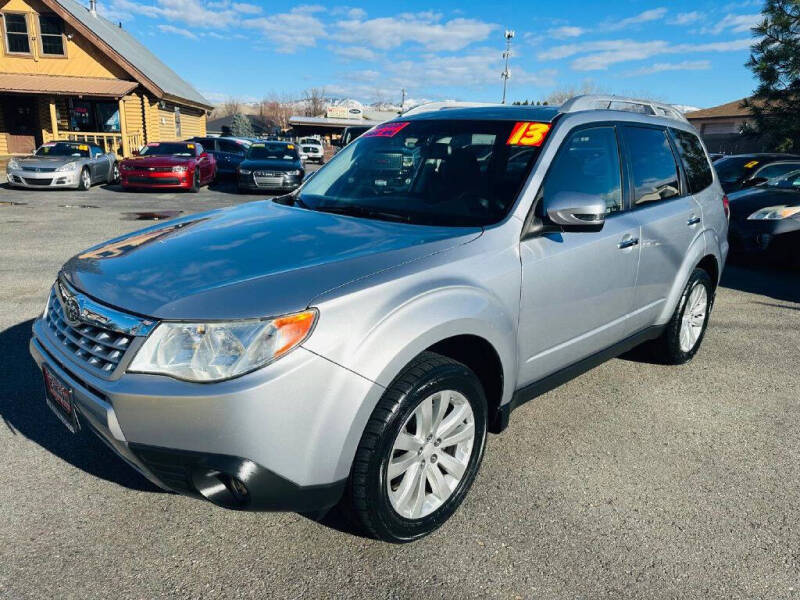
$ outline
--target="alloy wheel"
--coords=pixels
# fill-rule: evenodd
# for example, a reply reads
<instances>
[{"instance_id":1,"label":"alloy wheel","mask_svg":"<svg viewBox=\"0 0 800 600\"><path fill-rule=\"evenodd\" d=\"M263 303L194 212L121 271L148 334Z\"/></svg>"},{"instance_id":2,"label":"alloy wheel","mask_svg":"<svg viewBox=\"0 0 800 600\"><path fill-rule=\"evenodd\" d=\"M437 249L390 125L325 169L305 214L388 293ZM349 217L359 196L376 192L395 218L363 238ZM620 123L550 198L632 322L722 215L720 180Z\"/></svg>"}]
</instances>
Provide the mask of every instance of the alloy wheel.
<instances>
[{"instance_id":1,"label":"alloy wheel","mask_svg":"<svg viewBox=\"0 0 800 600\"><path fill-rule=\"evenodd\" d=\"M696 345L704 329L708 310L708 294L706 288L703 284L698 282L692 289L687 299L682 318L679 337L680 348L682 352L690 352Z\"/></svg>"},{"instance_id":2,"label":"alloy wheel","mask_svg":"<svg viewBox=\"0 0 800 600\"><path fill-rule=\"evenodd\" d=\"M393 443L387 467L386 480L387 490L392 507L400 515L408 519L420 519L430 514L442 506L458 487L467 469L475 440L475 419L471 405L464 395L454 390L443 390L430 395L419 404L405 421Z\"/></svg>"},{"instance_id":3,"label":"alloy wheel","mask_svg":"<svg viewBox=\"0 0 800 600\"><path fill-rule=\"evenodd\" d=\"M82 184L85 189L89 189L91 186L91 178L90 174L88 170L84 170L81 174L81 176Z\"/></svg>"}]
</instances>

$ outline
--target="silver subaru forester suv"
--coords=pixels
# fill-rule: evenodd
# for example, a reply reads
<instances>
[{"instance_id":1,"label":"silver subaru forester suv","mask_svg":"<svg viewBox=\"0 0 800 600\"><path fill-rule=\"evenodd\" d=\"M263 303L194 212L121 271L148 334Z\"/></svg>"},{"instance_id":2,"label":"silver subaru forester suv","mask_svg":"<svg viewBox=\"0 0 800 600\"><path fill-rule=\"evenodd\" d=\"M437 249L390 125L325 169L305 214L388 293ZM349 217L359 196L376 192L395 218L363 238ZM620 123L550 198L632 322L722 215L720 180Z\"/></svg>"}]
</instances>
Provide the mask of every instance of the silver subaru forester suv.
<instances>
[{"instance_id":1,"label":"silver subaru forester suv","mask_svg":"<svg viewBox=\"0 0 800 600\"><path fill-rule=\"evenodd\" d=\"M177 219L103 243L69 259L59 274L43 314L34 324L30 350L44 374L47 403L70 430L92 430L137 470L160 487L237 509L286 510L321 516L335 504L347 510L367 533L390 542L409 542L432 532L454 513L476 477L490 432L503 431L514 408L598 364L645 342L656 359L676 365L692 359L703 338L728 248L725 197L695 130L671 107L650 102L601 97L577 97L560 108L497 106L418 111L374 128L346 147L291 195Z\"/></svg>"}]
</instances>

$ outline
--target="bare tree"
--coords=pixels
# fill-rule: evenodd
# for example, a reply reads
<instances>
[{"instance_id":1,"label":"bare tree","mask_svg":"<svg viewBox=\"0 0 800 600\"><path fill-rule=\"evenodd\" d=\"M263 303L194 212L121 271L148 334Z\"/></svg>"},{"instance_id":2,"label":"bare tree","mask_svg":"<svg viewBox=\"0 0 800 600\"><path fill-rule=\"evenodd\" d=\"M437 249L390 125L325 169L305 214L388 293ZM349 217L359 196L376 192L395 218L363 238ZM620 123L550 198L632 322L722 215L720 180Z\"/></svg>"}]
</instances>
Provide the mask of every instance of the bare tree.
<instances>
[{"instance_id":1,"label":"bare tree","mask_svg":"<svg viewBox=\"0 0 800 600\"><path fill-rule=\"evenodd\" d=\"M325 92L324 88L318 88L310 88L304 91L306 106L306 116L319 116L323 114L326 107L325 97Z\"/></svg>"},{"instance_id":2,"label":"bare tree","mask_svg":"<svg viewBox=\"0 0 800 600\"><path fill-rule=\"evenodd\" d=\"M289 120L293 112L293 105L290 99L286 95L268 94L259 104L259 115L262 119L274 122L281 130L285 130L289 128Z\"/></svg>"},{"instance_id":3,"label":"bare tree","mask_svg":"<svg viewBox=\"0 0 800 600\"><path fill-rule=\"evenodd\" d=\"M217 107L218 115L220 117L231 116L242 112L243 105L242 101L237 98L229 97Z\"/></svg>"},{"instance_id":4,"label":"bare tree","mask_svg":"<svg viewBox=\"0 0 800 600\"><path fill-rule=\"evenodd\" d=\"M583 81L580 86L570 86L557 89L550 93L543 101L549 105L559 106L563 104L572 97L581 95L607 93L607 91L593 81L588 79Z\"/></svg>"}]
</instances>

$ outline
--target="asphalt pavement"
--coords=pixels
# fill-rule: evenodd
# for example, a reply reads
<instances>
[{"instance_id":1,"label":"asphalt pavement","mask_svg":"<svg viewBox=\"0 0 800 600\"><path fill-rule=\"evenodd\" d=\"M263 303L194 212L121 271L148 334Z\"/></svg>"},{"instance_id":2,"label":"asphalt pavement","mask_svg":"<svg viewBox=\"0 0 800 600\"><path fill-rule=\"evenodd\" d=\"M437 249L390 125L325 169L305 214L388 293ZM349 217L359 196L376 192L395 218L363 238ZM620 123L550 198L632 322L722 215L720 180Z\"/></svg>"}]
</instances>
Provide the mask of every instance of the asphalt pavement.
<instances>
[{"instance_id":1,"label":"asphalt pavement","mask_svg":"<svg viewBox=\"0 0 800 600\"><path fill-rule=\"evenodd\" d=\"M484 464L473 488L456 516L434 535L411 545L395 546L360 537L335 515L320 524L297 514L235 512L157 490L88 433L73 437L44 405L41 376L27 352L31 321L39 314L61 263L86 246L153 223L139 220L132 213L184 214L258 199L235 194L226 183L197 194L127 193L102 186L83 193L0 190L0 475L0 599L93 598L427 598L800 598L800 273L764 265L728 265L704 343L693 363L680 367L653 365L636 355L614 360L516 410L505 434L490 436Z\"/></svg>"}]
</instances>

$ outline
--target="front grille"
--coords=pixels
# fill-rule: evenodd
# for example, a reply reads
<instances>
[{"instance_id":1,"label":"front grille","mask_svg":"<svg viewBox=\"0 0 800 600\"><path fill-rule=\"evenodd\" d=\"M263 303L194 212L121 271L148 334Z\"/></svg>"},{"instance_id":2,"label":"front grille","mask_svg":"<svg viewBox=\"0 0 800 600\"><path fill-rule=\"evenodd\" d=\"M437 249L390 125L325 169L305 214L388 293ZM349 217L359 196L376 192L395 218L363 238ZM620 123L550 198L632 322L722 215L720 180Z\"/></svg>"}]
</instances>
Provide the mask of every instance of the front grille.
<instances>
[{"instance_id":1,"label":"front grille","mask_svg":"<svg viewBox=\"0 0 800 600\"><path fill-rule=\"evenodd\" d=\"M63 308L54 289L50 296L46 320L47 325L53 334L62 344L66 352L88 367L92 371L106 377L112 374L124 356L134 337L95 325L83 322L75 326L68 323L65 318Z\"/></svg>"},{"instance_id":2,"label":"front grille","mask_svg":"<svg viewBox=\"0 0 800 600\"><path fill-rule=\"evenodd\" d=\"M268 178L256 177L254 180L256 185L260 187L266 187L273 188L282 187L284 184L284 180L281 178Z\"/></svg>"},{"instance_id":3,"label":"front grille","mask_svg":"<svg viewBox=\"0 0 800 600\"><path fill-rule=\"evenodd\" d=\"M25 182L30 185L36 185L47 186L52 183L52 178L41 179L35 178L24 178Z\"/></svg>"},{"instance_id":4,"label":"front grille","mask_svg":"<svg viewBox=\"0 0 800 600\"><path fill-rule=\"evenodd\" d=\"M130 183L138 183L162 185L176 185L180 183L180 180L177 178L159 177L133 176L129 176L126 180Z\"/></svg>"},{"instance_id":5,"label":"front grille","mask_svg":"<svg viewBox=\"0 0 800 600\"><path fill-rule=\"evenodd\" d=\"M39 167L27 166L23 165L22 168L23 171L40 172L45 172L47 173L56 171L56 168L52 167Z\"/></svg>"},{"instance_id":6,"label":"front grille","mask_svg":"<svg viewBox=\"0 0 800 600\"><path fill-rule=\"evenodd\" d=\"M141 170L144 170L142 171L157 172L161 173L164 172L171 172L173 171L173 167L148 167Z\"/></svg>"}]
</instances>

